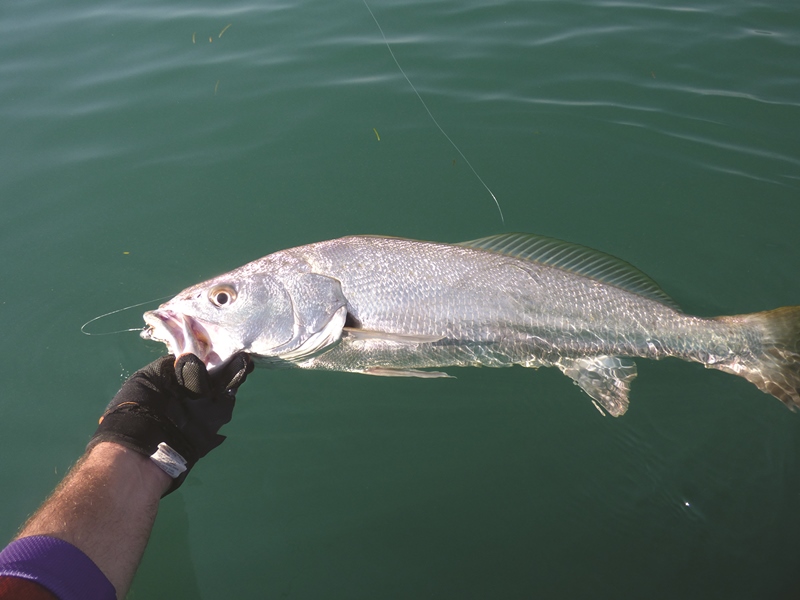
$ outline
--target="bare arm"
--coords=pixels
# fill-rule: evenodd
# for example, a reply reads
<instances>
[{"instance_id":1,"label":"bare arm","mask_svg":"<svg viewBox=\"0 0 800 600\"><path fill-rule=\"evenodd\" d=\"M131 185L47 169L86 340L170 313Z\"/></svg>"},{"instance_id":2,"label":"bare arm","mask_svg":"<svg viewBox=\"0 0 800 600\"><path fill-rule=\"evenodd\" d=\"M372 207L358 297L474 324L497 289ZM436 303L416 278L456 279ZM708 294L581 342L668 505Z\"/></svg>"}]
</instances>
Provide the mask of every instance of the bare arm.
<instances>
[{"instance_id":1,"label":"bare arm","mask_svg":"<svg viewBox=\"0 0 800 600\"><path fill-rule=\"evenodd\" d=\"M47 535L67 541L83 551L103 572L115 588L119 598L125 597L147 543L156 515L160 498L172 483L172 479L147 457L115 443L103 442L95 446L76 464L51 496L23 527L18 538L36 535Z\"/></svg>"},{"instance_id":2,"label":"bare arm","mask_svg":"<svg viewBox=\"0 0 800 600\"><path fill-rule=\"evenodd\" d=\"M16 540L0 552L0 576L32 580L58 597L81 598L125 598L150 536L161 498L178 488L196 462L226 439L217 430L231 419L237 390L253 367L252 361L241 353L211 377L202 362L194 355L164 356L136 372L126 381L107 407L84 455L68 474L51 496L23 527Z\"/></svg>"}]
</instances>

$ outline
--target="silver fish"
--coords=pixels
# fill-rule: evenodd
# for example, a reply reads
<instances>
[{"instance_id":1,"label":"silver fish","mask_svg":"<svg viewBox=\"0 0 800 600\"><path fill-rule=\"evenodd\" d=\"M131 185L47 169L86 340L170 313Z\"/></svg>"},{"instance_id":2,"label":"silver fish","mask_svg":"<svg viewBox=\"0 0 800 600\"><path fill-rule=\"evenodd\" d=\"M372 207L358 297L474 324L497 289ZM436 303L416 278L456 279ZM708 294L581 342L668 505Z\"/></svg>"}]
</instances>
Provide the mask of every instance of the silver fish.
<instances>
[{"instance_id":1,"label":"silver fish","mask_svg":"<svg viewBox=\"0 0 800 600\"><path fill-rule=\"evenodd\" d=\"M704 318L687 315L647 276L622 260L585 247L547 237L525 234L502 234L456 245L377 236L353 236L280 251L187 289L145 316L144 338L164 342L175 356L192 351L214 370L236 353L246 351L266 366L332 370L385 376L446 377L445 372L422 370L452 366L527 367L556 366L608 413L617 417L627 410L630 385L637 372L633 357L656 359L675 357L741 376L796 410L800 405L800 305L745 315Z\"/></svg>"}]
</instances>

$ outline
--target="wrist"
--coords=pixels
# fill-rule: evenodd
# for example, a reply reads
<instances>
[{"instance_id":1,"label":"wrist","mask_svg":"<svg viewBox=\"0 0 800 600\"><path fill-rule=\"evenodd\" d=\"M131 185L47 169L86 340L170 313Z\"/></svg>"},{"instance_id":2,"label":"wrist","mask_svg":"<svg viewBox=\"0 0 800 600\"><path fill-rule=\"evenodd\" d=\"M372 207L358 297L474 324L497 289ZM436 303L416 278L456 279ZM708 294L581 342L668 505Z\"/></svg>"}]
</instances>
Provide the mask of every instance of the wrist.
<instances>
[{"instance_id":1,"label":"wrist","mask_svg":"<svg viewBox=\"0 0 800 600\"><path fill-rule=\"evenodd\" d=\"M132 449L118 443L109 441L103 441L94 445L86 456L86 461L99 466L117 471L120 475L124 474L127 481L137 481L137 493L143 493L160 499L171 485L174 480L149 458Z\"/></svg>"},{"instance_id":2,"label":"wrist","mask_svg":"<svg viewBox=\"0 0 800 600\"><path fill-rule=\"evenodd\" d=\"M86 447L90 451L104 442L125 448L140 455L170 478L171 483L163 495L169 494L179 487L198 458L198 453L191 441L171 419L165 411L154 410L134 402L122 402L104 414L96 431Z\"/></svg>"}]
</instances>

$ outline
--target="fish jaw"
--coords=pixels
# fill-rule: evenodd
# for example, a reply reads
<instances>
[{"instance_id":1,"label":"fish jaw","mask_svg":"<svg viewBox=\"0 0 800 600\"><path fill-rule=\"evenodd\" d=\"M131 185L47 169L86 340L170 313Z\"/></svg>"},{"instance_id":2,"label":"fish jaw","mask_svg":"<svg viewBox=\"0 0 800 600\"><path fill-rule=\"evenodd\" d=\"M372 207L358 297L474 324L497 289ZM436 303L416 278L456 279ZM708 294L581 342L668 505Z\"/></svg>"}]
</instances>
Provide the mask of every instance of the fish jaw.
<instances>
[{"instance_id":1,"label":"fish jaw","mask_svg":"<svg viewBox=\"0 0 800 600\"><path fill-rule=\"evenodd\" d=\"M141 337L166 344L168 351L176 357L186 354L193 354L202 360L210 372L226 364L233 355L240 350L216 327L190 316L174 311L165 308L146 312L143 316L147 326L141 333Z\"/></svg>"}]
</instances>

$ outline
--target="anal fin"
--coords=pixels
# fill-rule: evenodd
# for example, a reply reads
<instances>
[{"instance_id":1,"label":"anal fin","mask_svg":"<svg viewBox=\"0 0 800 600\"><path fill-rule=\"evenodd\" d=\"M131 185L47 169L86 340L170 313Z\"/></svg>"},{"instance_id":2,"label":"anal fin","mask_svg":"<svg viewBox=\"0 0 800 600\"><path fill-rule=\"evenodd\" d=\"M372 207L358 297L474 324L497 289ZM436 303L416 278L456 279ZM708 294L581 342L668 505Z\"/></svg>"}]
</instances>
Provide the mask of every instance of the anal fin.
<instances>
[{"instance_id":1,"label":"anal fin","mask_svg":"<svg viewBox=\"0 0 800 600\"><path fill-rule=\"evenodd\" d=\"M365 370L361 373L375 376L398 377L436 378L455 378L447 373L436 371L425 371L413 369L402 369L382 367L372 367Z\"/></svg>"},{"instance_id":2,"label":"anal fin","mask_svg":"<svg viewBox=\"0 0 800 600\"><path fill-rule=\"evenodd\" d=\"M631 382L637 375L636 363L631 359L602 355L573 359L562 359L558 362L557 366L594 400L598 402L610 415L617 417L625 413L629 403L628 396Z\"/></svg>"}]
</instances>

